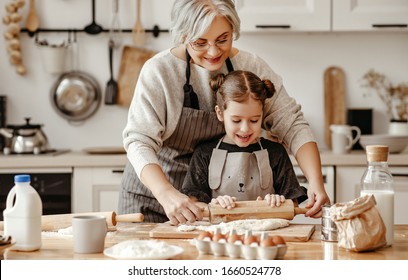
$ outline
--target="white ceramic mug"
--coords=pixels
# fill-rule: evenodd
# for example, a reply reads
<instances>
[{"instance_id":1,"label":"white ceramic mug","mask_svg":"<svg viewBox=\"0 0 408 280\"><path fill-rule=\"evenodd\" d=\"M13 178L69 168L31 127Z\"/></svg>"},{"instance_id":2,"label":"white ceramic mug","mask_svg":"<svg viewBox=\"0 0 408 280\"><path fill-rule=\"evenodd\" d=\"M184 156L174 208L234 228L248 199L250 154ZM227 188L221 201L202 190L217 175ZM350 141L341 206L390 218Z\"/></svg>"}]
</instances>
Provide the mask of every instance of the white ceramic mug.
<instances>
[{"instance_id":1,"label":"white ceramic mug","mask_svg":"<svg viewBox=\"0 0 408 280\"><path fill-rule=\"evenodd\" d=\"M338 154L343 154L348 153L353 145L360 139L361 135L361 131L357 126L343 125L330 125L331 135L332 147L333 153ZM356 135L353 139L353 136L352 131L356 131Z\"/></svg>"},{"instance_id":2,"label":"white ceramic mug","mask_svg":"<svg viewBox=\"0 0 408 280\"><path fill-rule=\"evenodd\" d=\"M108 225L107 227L106 217L102 216L92 215L85 215L81 216L74 216L72 219L72 223L74 243L74 253L99 253L103 252L104 248L105 239L107 232Z\"/></svg>"}]
</instances>

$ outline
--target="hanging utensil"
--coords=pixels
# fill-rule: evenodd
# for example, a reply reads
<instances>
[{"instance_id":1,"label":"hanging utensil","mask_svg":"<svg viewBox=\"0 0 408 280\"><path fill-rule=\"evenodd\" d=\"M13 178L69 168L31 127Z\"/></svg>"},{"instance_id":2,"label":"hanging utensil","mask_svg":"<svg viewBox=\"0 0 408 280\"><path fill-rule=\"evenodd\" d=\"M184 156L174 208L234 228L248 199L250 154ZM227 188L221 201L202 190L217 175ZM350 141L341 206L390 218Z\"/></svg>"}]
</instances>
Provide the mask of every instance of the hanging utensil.
<instances>
[{"instance_id":1,"label":"hanging utensil","mask_svg":"<svg viewBox=\"0 0 408 280\"><path fill-rule=\"evenodd\" d=\"M87 25L84 29L85 32L89 34L94 35L101 33L103 30L102 26L98 25L95 21L95 0L92 0L92 20L91 24Z\"/></svg>"},{"instance_id":2,"label":"hanging utensil","mask_svg":"<svg viewBox=\"0 0 408 280\"><path fill-rule=\"evenodd\" d=\"M116 104L117 98L118 89L118 85L116 81L114 80L113 75L113 65L112 60L114 43L113 40L109 40L109 58L110 74L110 78L108 82L107 83L105 93L105 104L107 105L111 105Z\"/></svg>"},{"instance_id":3,"label":"hanging utensil","mask_svg":"<svg viewBox=\"0 0 408 280\"><path fill-rule=\"evenodd\" d=\"M28 13L26 21L26 27L28 31L33 33L36 32L39 27L39 18L37 14L35 4L35 0L30 0L30 4Z\"/></svg>"},{"instance_id":4,"label":"hanging utensil","mask_svg":"<svg viewBox=\"0 0 408 280\"><path fill-rule=\"evenodd\" d=\"M122 34L120 22L118 14L118 10L119 0L113 0L112 20L109 32L109 38L114 42L114 46L115 48L119 47L122 43Z\"/></svg>"},{"instance_id":5,"label":"hanging utensil","mask_svg":"<svg viewBox=\"0 0 408 280\"><path fill-rule=\"evenodd\" d=\"M97 110L101 102L101 89L97 81L94 77L87 73L77 70L79 60L78 45L76 38L76 34L74 31L74 40L71 47L72 49L72 58L73 70L61 75L54 84L51 90L51 103L58 114L73 124L75 123L80 124L86 119L92 116Z\"/></svg>"},{"instance_id":6,"label":"hanging utensil","mask_svg":"<svg viewBox=\"0 0 408 280\"><path fill-rule=\"evenodd\" d=\"M325 137L326 145L331 149L331 139L330 124L346 124L346 102L345 95L346 97L345 86L345 76L344 71L339 67L333 66L327 68L324 72L324 95L325 117Z\"/></svg>"},{"instance_id":7,"label":"hanging utensil","mask_svg":"<svg viewBox=\"0 0 408 280\"><path fill-rule=\"evenodd\" d=\"M132 30L132 38L133 44L135 44L137 46L143 46L145 42L145 31L141 21L141 17L140 13L141 9L141 1L139 0L137 0L137 5L136 22Z\"/></svg>"}]
</instances>

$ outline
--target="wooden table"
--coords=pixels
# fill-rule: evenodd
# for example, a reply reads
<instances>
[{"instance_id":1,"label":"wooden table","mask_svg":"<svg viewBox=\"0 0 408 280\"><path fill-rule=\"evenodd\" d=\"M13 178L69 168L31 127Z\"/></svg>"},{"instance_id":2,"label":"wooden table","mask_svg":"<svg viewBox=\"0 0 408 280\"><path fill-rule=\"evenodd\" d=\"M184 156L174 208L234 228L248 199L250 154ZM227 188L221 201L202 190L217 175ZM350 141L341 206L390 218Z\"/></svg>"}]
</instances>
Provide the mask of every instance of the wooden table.
<instances>
[{"instance_id":1,"label":"wooden table","mask_svg":"<svg viewBox=\"0 0 408 280\"><path fill-rule=\"evenodd\" d=\"M327 259L348 260L408 260L408 225L396 225L394 232L394 243L392 247L383 248L373 252L357 253L348 251L338 247L336 242L325 242L320 240L320 226L316 225L316 230L308 242L287 242L288 248L284 260L323 260ZM63 236L59 234L51 235L43 234L42 247L40 250L32 252L22 252L6 249L3 255L3 259L21 259L25 260L34 259L58 259L62 260L77 259L91 259L95 260L102 259L112 259L102 254L77 254L73 252L73 243L72 236ZM109 247L114 245L119 242L131 239L149 239L149 231L156 227L156 224L127 224L123 223L118 225L116 231L109 232L105 241L105 247ZM200 255L191 241L191 239L163 239L168 243L174 245L181 246L185 251L181 254L172 259L204 260L221 259L230 259L227 257L217 257L210 255Z\"/></svg>"}]
</instances>

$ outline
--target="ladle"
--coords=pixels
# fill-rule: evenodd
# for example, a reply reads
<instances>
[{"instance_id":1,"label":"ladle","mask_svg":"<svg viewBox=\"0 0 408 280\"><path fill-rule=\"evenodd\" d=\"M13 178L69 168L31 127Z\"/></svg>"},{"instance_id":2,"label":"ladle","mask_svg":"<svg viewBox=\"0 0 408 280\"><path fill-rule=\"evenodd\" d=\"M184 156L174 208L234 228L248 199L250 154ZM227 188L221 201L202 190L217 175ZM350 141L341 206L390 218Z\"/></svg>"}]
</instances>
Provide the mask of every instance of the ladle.
<instances>
[{"instance_id":1,"label":"ladle","mask_svg":"<svg viewBox=\"0 0 408 280\"><path fill-rule=\"evenodd\" d=\"M88 25L84 28L84 31L89 34L94 35L101 33L103 30L102 26L98 25L95 21L95 0L92 0L92 23Z\"/></svg>"}]
</instances>

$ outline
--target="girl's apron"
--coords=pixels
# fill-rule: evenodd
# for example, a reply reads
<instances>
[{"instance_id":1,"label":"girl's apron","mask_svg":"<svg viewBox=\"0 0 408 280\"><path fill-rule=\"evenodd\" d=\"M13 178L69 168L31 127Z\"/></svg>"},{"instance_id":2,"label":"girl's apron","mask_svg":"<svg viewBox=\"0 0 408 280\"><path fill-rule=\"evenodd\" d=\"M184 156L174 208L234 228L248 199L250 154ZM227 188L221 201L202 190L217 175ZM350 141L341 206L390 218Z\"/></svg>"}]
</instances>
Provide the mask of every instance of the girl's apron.
<instances>
[{"instance_id":1,"label":"girl's apron","mask_svg":"<svg viewBox=\"0 0 408 280\"><path fill-rule=\"evenodd\" d=\"M209 167L209 185L212 190L212 197L215 198L222 195L227 195L235 197L239 200L254 200L259 196L263 197L269 193L275 193L273 186L273 174L269 159L268 151L262 147L261 143L257 141L262 149L251 153L247 152L229 152L218 148L223 139L221 139L216 148L213 149Z\"/></svg>"},{"instance_id":2,"label":"girl's apron","mask_svg":"<svg viewBox=\"0 0 408 280\"><path fill-rule=\"evenodd\" d=\"M185 96L183 108L179 122L174 132L168 140L164 141L163 146L158 153L158 159L161 165L163 171L171 184L177 189L181 189L187 170L194 148L200 142L222 136L225 132L223 124L217 118L215 112L208 112L199 109L197 96L189 82L190 78L190 62L191 58L186 50L187 65L186 68L186 82L183 88ZM124 171L122 182L121 192L119 198L119 213L144 213L144 222L162 222L169 221L163 208L147 187L142 184L135 171L132 165L128 162ZM226 63L229 72L234 70L231 63L227 58Z\"/></svg>"}]
</instances>

